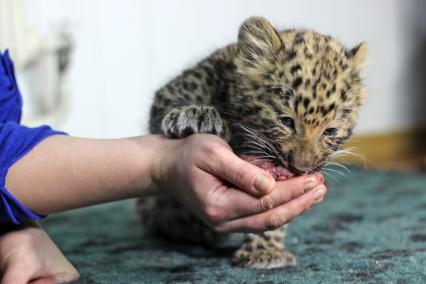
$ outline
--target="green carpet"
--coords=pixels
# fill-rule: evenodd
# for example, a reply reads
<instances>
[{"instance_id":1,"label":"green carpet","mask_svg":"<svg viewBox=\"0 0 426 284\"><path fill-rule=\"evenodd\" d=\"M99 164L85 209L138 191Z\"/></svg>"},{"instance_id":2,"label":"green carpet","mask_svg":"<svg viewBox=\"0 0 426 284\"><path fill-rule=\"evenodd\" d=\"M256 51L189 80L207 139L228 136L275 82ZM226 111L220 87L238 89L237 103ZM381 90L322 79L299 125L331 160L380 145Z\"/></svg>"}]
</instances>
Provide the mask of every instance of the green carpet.
<instances>
[{"instance_id":1,"label":"green carpet","mask_svg":"<svg viewBox=\"0 0 426 284\"><path fill-rule=\"evenodd\" d=\"M82 276L78 283L399 283L426 283L426 175L392 172L366 172L352 168L352 173L329 182L329 193L325 202L290 224L287 245L298 257L298 266L285 269L265 270L243 269L231 267L228 258L232 251L228 249L213 251L198 247L173 245L160 240L154 240L143 236L143 228L135 221L132 201L122 202L73 211L49 217L44 224L49 233L79 270Z\"/></svg>"}]
</instances>

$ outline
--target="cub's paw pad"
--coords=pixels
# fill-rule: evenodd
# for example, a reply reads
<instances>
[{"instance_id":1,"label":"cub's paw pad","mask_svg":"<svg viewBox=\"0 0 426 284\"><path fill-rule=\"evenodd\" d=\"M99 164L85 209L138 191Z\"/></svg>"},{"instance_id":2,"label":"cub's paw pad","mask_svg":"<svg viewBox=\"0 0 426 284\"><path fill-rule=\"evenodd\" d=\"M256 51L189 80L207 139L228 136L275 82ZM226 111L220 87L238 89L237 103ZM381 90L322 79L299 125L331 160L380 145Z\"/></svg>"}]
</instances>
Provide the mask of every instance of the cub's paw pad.
<instances>
[{"instance_id":1,"label":"cub's paw pad","mask_svg":"<svg viewBox=\"0 0 426 284\"><path fill-rule=\"evenodd\" d=\"M173 138L180 138L188 136L192 134L199 133L212 134L223 137L225 130L223 122L218 111L213 107L188 106L180 109L174 109L167 114L162 121L162 127L163 133Z\"/></svg>"},{"instance_id":2,"label":"cub's paw pad","mask_svg":"<svg viewBox=\"0 0 426 284\"><path fill-rule=\"evenodd\" d=\"M233 265L241 267L245 267L263 269L269 269L278 268L296 265L296 258L293 254L288 251L277 249L261 249L250 251L242 249L236 251L233 257L232 261Z\"/></svg>"}]
</instances>

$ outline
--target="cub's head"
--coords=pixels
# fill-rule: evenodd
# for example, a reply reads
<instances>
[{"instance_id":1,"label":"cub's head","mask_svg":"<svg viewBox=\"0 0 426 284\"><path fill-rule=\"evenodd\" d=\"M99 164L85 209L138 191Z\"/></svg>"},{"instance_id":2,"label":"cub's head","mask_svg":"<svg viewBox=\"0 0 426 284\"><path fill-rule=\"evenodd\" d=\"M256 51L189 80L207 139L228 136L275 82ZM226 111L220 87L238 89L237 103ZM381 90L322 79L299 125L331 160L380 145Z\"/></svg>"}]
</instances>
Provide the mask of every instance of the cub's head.
<instances>
[{"instance_id":1,"label":"cub's head","mask_svg":"<svg viewBox=\"0 0 426 284\"><path fill-rule=\"evenodd\" d=\"M313 172L320 169L331 154L340 149L342 145L350 136L356 121L358 111L363 99L363 85L359 75L366 53L367 45L362 43L351 49L347 49L331 37L308 30L295 29L277 32L265 18L253 17L244 22L239 30L237 55L234 62L237 68L238 78L235 85L235 93L229 98L232 117L235 121L233 128L233 141L244 153L257 155L261 158L282 164L297 173Z\"/></svg>"}]
</instances>

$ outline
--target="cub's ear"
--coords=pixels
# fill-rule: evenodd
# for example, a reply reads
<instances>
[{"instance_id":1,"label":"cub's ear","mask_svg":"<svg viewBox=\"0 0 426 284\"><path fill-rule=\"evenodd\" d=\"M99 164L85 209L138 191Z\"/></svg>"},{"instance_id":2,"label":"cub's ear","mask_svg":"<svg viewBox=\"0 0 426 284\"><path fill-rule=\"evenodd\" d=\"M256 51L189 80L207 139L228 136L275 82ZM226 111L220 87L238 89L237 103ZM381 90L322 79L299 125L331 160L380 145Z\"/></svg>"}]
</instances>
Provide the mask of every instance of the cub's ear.
<instances>
[{"instance_id":1,"label":"cub's ear","mask_svg":"<svg viewBox=\"0 0 426 284\"><path fill-rule=\"evenodd\" d=\"M241 26L239 31L238 40L238 47L240 55L245 59L253 62L264 56L273 55L279 50L282 44L281 40L278 34L268 20L264 19L266 18L255 16L257 17L251 17L244 21Z\"/></svg>"},{"instance_id":2,"label":"cub's ear","mask_svg":"<svg viewBox=\"0 0 426 284\"><path fill-rule=\"evenodd\" d=\"M368 48L368 44L366 42L362 42L350 50L348 52L348 56L350 60L351 60L353 65L356 70L361 70L364 64L366 57Z\"/></svg>"}]
</instances>

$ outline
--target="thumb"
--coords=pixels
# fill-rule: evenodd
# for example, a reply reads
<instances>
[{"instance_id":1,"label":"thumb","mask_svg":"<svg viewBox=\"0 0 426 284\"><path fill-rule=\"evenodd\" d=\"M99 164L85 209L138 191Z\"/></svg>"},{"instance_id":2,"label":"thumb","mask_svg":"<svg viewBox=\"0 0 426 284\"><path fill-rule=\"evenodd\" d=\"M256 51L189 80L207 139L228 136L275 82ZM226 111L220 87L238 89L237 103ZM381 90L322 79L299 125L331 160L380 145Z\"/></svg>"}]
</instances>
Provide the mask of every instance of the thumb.
<instances>
[{"instance_id":1,"label":"thumb","mask_svg":"<svg viewBox=\"0 0 426 284\"><path fill-rule=\"evenodd\" d=\"M274 178L264 170L248 162L243 160L237 156L230 150L224 147L222 151L216 151L216 154L214 158L209 160L210 166L210 173L215 175L231 183L240 189L251 195L258 196L270 193L275 184Z\"/></svg>"}]
</instances>

